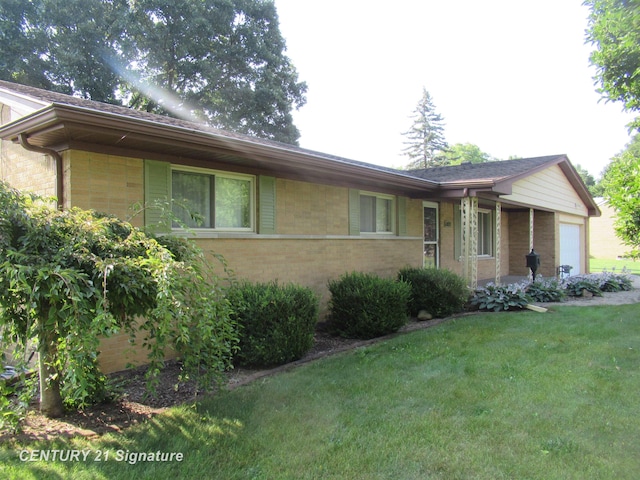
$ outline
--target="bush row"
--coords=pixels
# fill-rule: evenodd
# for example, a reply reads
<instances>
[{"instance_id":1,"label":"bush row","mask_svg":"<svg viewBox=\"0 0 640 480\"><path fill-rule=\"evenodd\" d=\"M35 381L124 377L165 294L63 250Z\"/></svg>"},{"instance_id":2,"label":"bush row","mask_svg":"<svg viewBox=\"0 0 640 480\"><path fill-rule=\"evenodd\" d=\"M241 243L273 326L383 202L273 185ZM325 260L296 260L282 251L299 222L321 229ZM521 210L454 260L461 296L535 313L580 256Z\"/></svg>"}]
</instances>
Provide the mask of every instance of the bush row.
<instances>
[{"instance_id":1,"label":"bush row","mask_svg":"<svg viewBox=\"0 0 640 480\"><path fill-rule=\"evenodd\" d=\"M578 275L569 277L561 281L554 279L544 279L531 283L525 282L506 285L489 284L483 288L477 289L470 303L476 306L481 310L504 311L524 308L528 304L534 302L562 302L568 297L580 297L586 295L602 296L602 292L609 292L626 291L632 289L632 280L625 274L618 274L605 272L600 274Z\"/></svg>"},{"instance_id":2,"label":"bush row","mask_svg":"<svg viewBox=\"0 0 640 480\"><path fill-rule=\"evenodd\" d=\"M463 279L447 270L416 268L403 268L394 279L382 278L374 274L355 272L345 274L338 279L329 281L328 286L331 295L327 323L330 333L349 338L367 339L396 332L413 316L423 313L426 318L447 316L463 310L469 298L469 292ZM232 318L238 325L240 338L239 349L234 358L234 364L242 366L264 366L282 364L301 358L313 346L313 336L318 318L318 299L309 288L292 285L279 285L275 283L256 283L242 282L231 287L227 296L233 312Z\"/></svg>"}]
</instances>

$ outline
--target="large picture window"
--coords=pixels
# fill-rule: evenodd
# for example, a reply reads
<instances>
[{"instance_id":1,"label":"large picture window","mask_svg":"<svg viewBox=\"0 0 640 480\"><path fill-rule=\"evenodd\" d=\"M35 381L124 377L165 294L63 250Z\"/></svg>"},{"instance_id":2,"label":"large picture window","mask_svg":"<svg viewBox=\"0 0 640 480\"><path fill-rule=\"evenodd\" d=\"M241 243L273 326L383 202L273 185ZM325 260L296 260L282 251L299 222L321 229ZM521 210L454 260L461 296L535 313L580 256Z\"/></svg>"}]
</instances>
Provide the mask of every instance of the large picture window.
<instances>
[{"instance_id":1,"label":"large picture window","mask_svg":"<svg viewBox=\"0 0 640 480\"><path fill-rule=\"evenodd\" d=\"M174 229L183 226L194 228L204 228L222 230L253 230L252 210L253 194L253 177L243 176L235 176L214 172L210 173L206 172L174 169L171 173L171 184L173 204L173 213L180 221L173 224Z\"/></svg>"},{"instance_id":2,"label":"large picture window","mask_svg":"<svg viewBox=\"0 0 640 480\"><path fill-rule=\"evenodd\" d=\"M368 194L360 194L360 231L364 233L393 233L393 202L392 197L372 195Z\"/></svg>"}]
</instances>

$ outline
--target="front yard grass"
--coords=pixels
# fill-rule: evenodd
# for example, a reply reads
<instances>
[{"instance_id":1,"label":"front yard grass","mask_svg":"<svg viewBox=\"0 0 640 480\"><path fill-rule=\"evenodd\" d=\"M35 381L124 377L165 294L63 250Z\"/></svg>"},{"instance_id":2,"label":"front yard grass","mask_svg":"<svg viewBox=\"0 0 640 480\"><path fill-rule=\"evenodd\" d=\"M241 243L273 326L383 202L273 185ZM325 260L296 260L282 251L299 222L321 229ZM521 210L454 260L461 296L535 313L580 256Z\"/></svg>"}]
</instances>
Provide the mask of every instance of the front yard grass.
<instances>
[{"instance_id":1,"label":"front yard grass","mask_svg":"<svg viewBox=\"0 0 640 480\"><path fill-rule=\"evenodd\" d=\"M306 365L206 399L196 405L176 408L120 435L108 435L96 440L76 439L0 446L0 477L20 479L38 478L155 479L163 478L280 479L426 479L636 479L640 468L638 399L640 394L640 304L632 305L592 307L557 307L544 314L529 312L471 315L451 319L430 329L418 331ZM87 461L21 461L19 455L45 449L90 451ZM134 463L116 460L117 451L135 453L144 452L183 453L183 461ZM92 461L105 453L110 455L106 462Z\"/></svg>"},{"instance_id":2,"label":"front yard grass","mask_svg":"<svg viewBox=\"0 0 640 480\"><path fill-rule=\"evenodd\" d=\"M640 261L636 261L629 259L609 259L591 258L589 261L590 272L597 273L604 271L622 273L623 269L628 273L638 275L640 275Z\"/></svg>"}]
</instances>

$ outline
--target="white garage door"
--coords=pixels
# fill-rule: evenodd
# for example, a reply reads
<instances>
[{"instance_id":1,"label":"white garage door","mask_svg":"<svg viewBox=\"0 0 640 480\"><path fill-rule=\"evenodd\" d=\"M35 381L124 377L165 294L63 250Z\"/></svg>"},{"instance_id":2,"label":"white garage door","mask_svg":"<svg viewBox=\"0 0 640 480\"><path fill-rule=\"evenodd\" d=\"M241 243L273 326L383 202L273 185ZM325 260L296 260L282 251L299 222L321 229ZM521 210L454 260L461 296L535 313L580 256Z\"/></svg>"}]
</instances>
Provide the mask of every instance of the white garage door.
<instances>
[{"instance_id":1,"label":"white garage door","mask_svg":"<svg viewBox=\"0 0 640 480\"><path fill-rule=\"evenodd\" d=\"M580 226L571 224L560 224L560 265L568 265L572 266L571 275L574 275L582 273L580 269L580 254L582 249L581 246Z\"/></svg>"}]
</instances>

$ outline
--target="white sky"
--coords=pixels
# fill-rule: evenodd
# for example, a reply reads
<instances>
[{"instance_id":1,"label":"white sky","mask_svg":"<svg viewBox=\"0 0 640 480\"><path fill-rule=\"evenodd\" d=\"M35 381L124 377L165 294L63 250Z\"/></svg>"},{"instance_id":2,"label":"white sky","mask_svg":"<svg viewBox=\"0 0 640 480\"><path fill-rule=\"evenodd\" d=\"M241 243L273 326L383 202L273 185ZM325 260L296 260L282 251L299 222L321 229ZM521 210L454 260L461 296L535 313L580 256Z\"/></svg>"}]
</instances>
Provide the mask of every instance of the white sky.
<instances>
[{"instance_id":1,"label":"white sky","mask_svg":"<svg viewBox=\"0 0 640 480\"><path fill-rule=\"evenodd\" d=\"M401 167L409 162L402 152L406 138L402 135L412 124L410 116L421 98L423 86L430 92L438 113L444 117L446 138L449 144L472 143L496 158L505 159L512 155L527 157L565 153L574 164L580 164L597 178L612 156L620 152L630 140L626 126L634 116L623 112L621 104L601 101L592 78L596 72L587 59L593 47L585 43L588 9L582 6L582 0L398 0L390 1L354 0L275 0L281 31L287 42L287 53L298 71L299 79L308 83L307 104L294 114L294 122L301 132L300 147L390 167Z\"/></svg>"}]
</instances>

